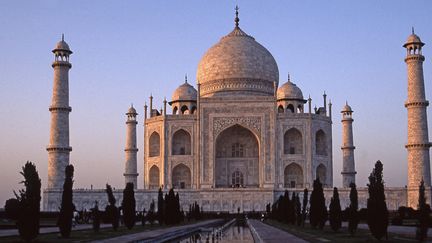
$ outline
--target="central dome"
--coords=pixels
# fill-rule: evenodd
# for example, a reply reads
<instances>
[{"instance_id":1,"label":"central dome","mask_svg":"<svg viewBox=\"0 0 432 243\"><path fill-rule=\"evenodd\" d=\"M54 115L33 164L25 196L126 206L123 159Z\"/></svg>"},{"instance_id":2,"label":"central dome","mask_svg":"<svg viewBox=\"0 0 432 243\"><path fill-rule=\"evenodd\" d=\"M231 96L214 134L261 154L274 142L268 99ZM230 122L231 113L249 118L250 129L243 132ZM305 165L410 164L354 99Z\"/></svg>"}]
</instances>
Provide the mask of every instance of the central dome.
<instances>
[{"instance_id":1,"label":"central dome","mask_svg":"<svg viewBox=\"0 0 432 243\"><path fill-rule=\"evenodd\" d=\"M278 84L279 75L277 63L269 51L255 40L254 38L248 35L237 26L234 30L226 36L222 37L219 42L209 49L204 55L199 63L197 73L197 80L201 85L200 96L222 96L234 94L243 95L274 95L274 91Z\"/></svg>"}]
</instances>

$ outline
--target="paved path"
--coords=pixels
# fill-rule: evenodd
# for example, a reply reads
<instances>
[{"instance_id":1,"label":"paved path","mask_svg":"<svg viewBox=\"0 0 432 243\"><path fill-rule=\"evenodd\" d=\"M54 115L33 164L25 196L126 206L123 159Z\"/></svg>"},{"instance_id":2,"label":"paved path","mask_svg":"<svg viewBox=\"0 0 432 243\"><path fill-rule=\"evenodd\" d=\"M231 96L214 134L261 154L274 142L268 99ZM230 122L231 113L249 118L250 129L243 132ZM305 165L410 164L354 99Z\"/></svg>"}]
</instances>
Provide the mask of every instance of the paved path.
<instances>
[{"instance_id":1,"label":"paved path","mask_svg":"<svg viewBox=\"0 0 432 243\"><path fill-rule=\"evenodd\" d=\"M251 230L253 235L256 242L264 242L268 243L275 242L282 242L299 243L303 243L308 242L291 234L287 232L274 227L263 223L260 221L252 219L248 219L248 224Z\"/></svg>"},{"instance_id":2,"label":"paved path","mask_svg":"<svg viewBox=\"0 0 432 243\"><path fill-rule=\"evenodd\" d=\"M159 242L163 240L177 238L191 233L197 231L202 227L206 227L212 225L223 222L223 219L216 219L214 220L208 220L194 224L179 226L160 229L125 235L108 239L98 240L92 242L105 243L130 242L138 241L149 242Z\"/></svg>"},{"instance_id":3,"label":"paved path","mask_svg":"<svg viewBox=\"0 0 432 243\"><path fill-rule=\"evenodd\" d=\"M0 230L0 237L17 236L18 236L18 229L7 229L3 230ZM55 233L59 232L59 228L57 227L42 227L44 228L40 228L39 231L40 234ZM92 225L86 224L82 225L77 225L71 229L74 231L77 230L81 230L92 229ZM101 226L99 227L103 228L112 227L112 225L110 224L101 224Z\"/></svg>"}]
</instances>

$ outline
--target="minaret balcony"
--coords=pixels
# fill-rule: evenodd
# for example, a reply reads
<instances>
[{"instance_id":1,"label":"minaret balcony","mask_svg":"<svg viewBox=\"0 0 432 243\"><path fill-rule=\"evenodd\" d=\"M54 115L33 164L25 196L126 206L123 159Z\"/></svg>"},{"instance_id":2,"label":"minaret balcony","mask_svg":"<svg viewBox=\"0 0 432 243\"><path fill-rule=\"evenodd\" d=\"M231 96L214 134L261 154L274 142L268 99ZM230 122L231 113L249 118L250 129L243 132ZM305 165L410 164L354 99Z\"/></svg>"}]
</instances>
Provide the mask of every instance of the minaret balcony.
<instances>
[{"instance_id":1,"label":"minaret balcony","mask_svg":"<svg viewBox=\"0 0 432 243\"><path fill-rule=\"evenodd\" d=\"M72 64L70 62L66 61L54 61L52 64L52 66L53 68L57 66L65 66L69 68L73 67L72 66Z\"/></svg>"}]
</instances>

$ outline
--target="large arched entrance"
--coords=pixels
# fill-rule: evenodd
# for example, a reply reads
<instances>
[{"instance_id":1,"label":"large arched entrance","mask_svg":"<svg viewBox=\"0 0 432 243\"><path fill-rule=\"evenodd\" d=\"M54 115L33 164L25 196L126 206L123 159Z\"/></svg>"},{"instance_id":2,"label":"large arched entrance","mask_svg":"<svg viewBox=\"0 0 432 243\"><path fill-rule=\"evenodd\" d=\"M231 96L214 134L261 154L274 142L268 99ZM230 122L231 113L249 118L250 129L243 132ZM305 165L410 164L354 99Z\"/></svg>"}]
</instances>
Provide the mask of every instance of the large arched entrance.
<instances>
[{"instance_id":1,"label":"large arched entrance","mask_svg":"<svg viewBox=\"0 0 432 243\"><path fill-rule=\"evenodd\" d=\"M180 164L176 166L175 166L172 171L172 187L181 189L190 188L191 186L191 172L189 168L185 165L184 164Z\"/></svg>"},{"instance_id":2,"label":"large arched entrance","mask_svg":"<svg viewBox=\"0 0 432 243\"><path fill-rule=\"evenodd\" d=\"M303 171L301 167L297 164L296 163L292 163L287 166L286 167L284 171L284 181L285 187L290 188L302 188L303 186Z\"/></svg>"},{"instance_id":3,"label":"large arched entrance","mask_svg":"<svg viewBox=\"0 0 432 243\"><path fill-rule=\"evenodd\" d=\"M239 125L234 125L220 133L216 140L215 177L215 183L216 187L259 187L259 171L258 167L259 163L259 148L257 139L251 131Z\"/></svg>"}]
</instances>

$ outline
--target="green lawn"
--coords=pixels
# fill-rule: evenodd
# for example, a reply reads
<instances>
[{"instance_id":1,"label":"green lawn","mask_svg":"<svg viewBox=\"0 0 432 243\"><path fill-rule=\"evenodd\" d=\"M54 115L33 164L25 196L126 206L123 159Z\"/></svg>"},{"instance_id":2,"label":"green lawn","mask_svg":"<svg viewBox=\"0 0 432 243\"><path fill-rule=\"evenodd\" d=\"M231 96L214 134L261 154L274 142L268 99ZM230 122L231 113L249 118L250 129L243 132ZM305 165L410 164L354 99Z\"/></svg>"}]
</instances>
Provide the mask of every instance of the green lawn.
<instances>
[{"instance_id":1,"label":"green lawn","mask_svg":"<svg viewBox=\"0 0 432 243\"><path fill-rule=\"evenodd\" d=\"M87 242L95 240L117 237L123 235L136 233L168 227L164 225L162 226L155 224L152 226L147 224L144 228L141 224L137 224L132 230L128 230L126 227L122 226L116 231L113 230L112 227L102 229L97 233L93 232L93 229L87 230L72 231L70 238L66 239L60 237L58 233L40 234L34 242ZM1 237L0 242L22 242L18 236L12 237ZM174 226L176 226L196 223L200 221L190 221Z\"/></svg>"},{"instance_id":2,"label":"green lawn","mask_svg":"<svg viewBox=\"0 0 432 243\"><path fill-rule=\"evenodd\" d=\"M323 230L314 229L309 225L302 227L290 225L283 224L277 221L272 220L268 220L264 222L266 223L286 231L298 237L306 240L310 242L363 242L379 242L370 234L369 230L358 229L355 235L351 236L348 232L347 228L342 228L337 232L332 231L329 225L326 225ZM416 240L411 237L389 233L387 241L384 236L381 242L415 242Z\"/></svg>"}]
</instances>

